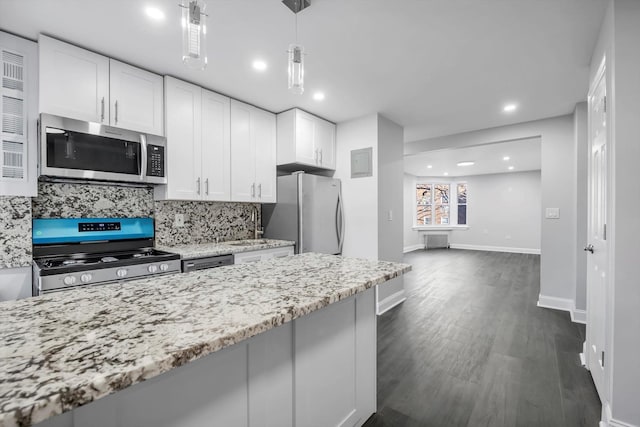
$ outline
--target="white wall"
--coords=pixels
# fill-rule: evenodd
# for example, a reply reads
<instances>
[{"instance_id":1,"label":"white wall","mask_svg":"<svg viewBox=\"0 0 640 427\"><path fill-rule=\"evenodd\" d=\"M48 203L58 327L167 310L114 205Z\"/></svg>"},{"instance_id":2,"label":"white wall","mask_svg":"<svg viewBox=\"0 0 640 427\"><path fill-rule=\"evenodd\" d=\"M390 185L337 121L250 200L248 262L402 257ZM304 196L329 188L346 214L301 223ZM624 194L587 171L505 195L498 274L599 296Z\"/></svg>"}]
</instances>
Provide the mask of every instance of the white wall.
<instances>
[{"instance_id":1,"label":"white wall","mask_svg":"<svg viewBox=\"0 0 640 427\"><path fill-rule=\"evenodd\" d=\"M372 259L378 259L378 117L377 113L365 117L337 124L336 149L336 171L333 177L341 179L345 214L345 238L342 252L344 256ZM351 150L373 147L373 176L352 179L350 175L350 162Z\"/></svg>"},{"instance_id":2,"label":"white wall","mask_svg":"<svg viewBox=\"0 0 640 427\"><path fill-rule=\"evenodd\" d=\"M498 250L529 253L539 253L541 240L541 180L540 171L530 171L528 172L494 174L462 177L467 181L468 195L467 222L470 228L462 230L452 230L450 238L451 248L460 248Z\"/></svg>"},{"instance_id":3,"label":"white wall","mask_svg":"<svg viewBox=\"0 0 640 427\"><path fill-rule=\"evenodd\" d=\"M416 176L409 174L404 174L404 179L403 183L404 215L403 226L404 234L404 252L425 248L419 233L412 229L415 219L415 199L416 195L415 190L416 180Z\"/></svg>"},{"instance_id":4,"label":"white wall","mask_svg":"<svg viewBox=\"0 0 640 427\"><path fill-rule=\"evenodd\" d=\"M591 82L596 74L603 57L607 59L607 107L610 112L609 135L610 173L608 201L610 211L608 229L609 255L608 312L606 326L608 363L605 364L605 376L608 380L607 396L603 406L610 409L613 425L640 426L640 408L638 396L638 386L640 382L640 369L637 361L640 350L640 287L638 277L638 242L640 238L640 221L638 221L640 209L640 169L637 164L640 157L640 56L637 51L640 38L640 3L636 0L615 0L610 2L591 64Z\"/></svg>"},{"instance_id":5,"label":"white wall","mask_svg":"<svg viewBox=\"0 0 640 427\"><path fill-rule=\"evenodd\" d=\"M423 140L405 144L405 155L415 154L424 151L473 146L483 144L535 137L541 137L541 188L542 210L548 207L560 208L560 219L542 219L541 230L541 268L540 301L547 302L559 302L557 308L568 309L573 306L575 297L576 267L576 169L573 127L573 115L553 118Z\"/></svg>"},{"instance_id":6,"label":"white wall","mask_svg":"<svg viewBox=\"0 0 640 427\"><path fill-rule=\"evenodd\" d=\"M378 115L378 170L379 174L378 189L378 256L380 260L403 262L403 184L404 171L403 152L403 128L385 117ZM403 277L401 276L378 286L378 302L387 300L389 304L404 297Z\"/></svg>"}]
</instances>

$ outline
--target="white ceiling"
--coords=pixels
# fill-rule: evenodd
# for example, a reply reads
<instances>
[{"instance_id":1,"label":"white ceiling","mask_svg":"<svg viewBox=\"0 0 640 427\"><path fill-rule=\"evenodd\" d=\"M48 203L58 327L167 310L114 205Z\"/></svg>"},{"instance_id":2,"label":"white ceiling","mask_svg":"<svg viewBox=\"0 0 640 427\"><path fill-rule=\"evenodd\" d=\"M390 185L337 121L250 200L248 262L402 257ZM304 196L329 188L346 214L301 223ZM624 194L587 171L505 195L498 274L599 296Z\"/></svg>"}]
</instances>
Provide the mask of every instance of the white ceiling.
<instances>
[{"instance_id":1,"label":"white ceiling","mask_svg":"<svg viewBox=\"0 0 640 427\"><path fill-rule=\"evenodd\" d=\"M443 177L446 171L449 177L529 171L541 169L541 138L530 138L521 140L487 144L457 149L431 151L404 157L405 172L417 176ZM474 161L475 165L467 166L457 166L457 162ZM513 170L509 170L508 166L513 166ZM504 157L509 157L509 160L504 160Z\"/></svg>"},{"instance_id":2,"label":"white ceiling","mask_svg":"<svg viewBox=\"0 0 640 427\"><path fill-rule=\"evenodd\" d=\"M288 94L286 86L286 50L294 38L294 14L278 0L208 0L208 45L209 67L204 71L187 70L180 61L181 38L178 0L0 0L0 29L33 39L41 32L158 73L176 76L275 112L298 106L336 122L378 112L404 126L407 141L571 113L576 102L586 99L588 68L607 0L311 0L312 6L298 14L299 40L306 48L306 90L303 96ZM151 22L142 11L148 5L154 5L165 11L167 18L163 23ZM258 57L266 60L270 68L259 75L251 67L252 60ZM520 108L509 116L500 111L505 102L517 102ZM316 89L327 93L324 102L314 102L311 96Z\"/></svg>"}]
</instances>

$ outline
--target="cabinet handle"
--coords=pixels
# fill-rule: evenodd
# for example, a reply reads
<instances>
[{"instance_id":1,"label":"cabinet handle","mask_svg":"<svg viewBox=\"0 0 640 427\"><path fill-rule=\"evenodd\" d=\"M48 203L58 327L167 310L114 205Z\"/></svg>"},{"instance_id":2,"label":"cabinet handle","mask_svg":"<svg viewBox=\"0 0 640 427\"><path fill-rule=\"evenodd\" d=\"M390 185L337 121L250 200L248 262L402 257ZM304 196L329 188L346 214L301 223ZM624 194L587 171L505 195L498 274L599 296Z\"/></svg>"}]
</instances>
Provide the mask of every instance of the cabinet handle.
<instances>
[{"instance_id":1,"label":"cabinet handle","mask_svg":"<svg viewBox=\"0 0 640 427\"><path fill-rule=\"evenodd\" d=\"M261 198L262 191L261 190L261 182L258 186L258 198Z\"/></svg>"},{"instance_id":2,"label":"cabinet handle","mask_svg":"<svg viewBox=\"0 0 640 427\"><path fill-rule=\"evenodd\" d=\"M197 194L200 195L201 189L201 180L199 176L196 181L197 187Z\"/></svg>"},{"instance_id":3,"label":"cabinet handle","mask_svg":"<svg viewBox=\"0 0 640 427\"><path fill-rule=\"evenodd\" d=\"M317 165L318 163L319 154L318 151L320 150L316 149L315 150L315 161Z\"/></svg>"},{"instance_id":4,"label":"cabinet handle","mask_svg":"<svg viewBox=\"0 0 640 427\"><path fill-rule=\"evenodd\" d=\"M254 182L251 186L251 196L252 198L255 197L255 184Z\"/></svg>"},{"instance_id":5,"label":"cabinet handle","mask_svg":"<svg viewBox=\"0 0 640 427\"><path fill-rule=\"evenodd\" d=\"M104 112L105 106L104 101L105 101L104 97L102 97L101 102L101 122L104 122Z\"/></svg>"},{"instance_id":6,"label":"cabinet handle","mask_svg":"<svg viewBox=\"0 0 640 427\"><path fill-rule=\"evenodd\" d=\"M117 126L118 120L118 102L116 99L115 104L115 123Z\"/></svg>"},{"instance_id":7,"label":"cabinet handle","mask_svg":"<svg viewBox=\"0 0 640 427\"><path fill-rule=\"evenodd\" d=\"M205 181L205 194L208 195L209 195L209 179L208 177Z\"/></svg>"},{"instance_id":8,"label":"cabinet handle","mask_svg":"<svg viewBox=\"0 0 640 427\"><path fill-rule=\"evenodd\" d=\"M321 147L319 151L320 153L320 159L319 164L322 165L323 163L323 154L322 149Z\"/></svg>"}]
</instances>

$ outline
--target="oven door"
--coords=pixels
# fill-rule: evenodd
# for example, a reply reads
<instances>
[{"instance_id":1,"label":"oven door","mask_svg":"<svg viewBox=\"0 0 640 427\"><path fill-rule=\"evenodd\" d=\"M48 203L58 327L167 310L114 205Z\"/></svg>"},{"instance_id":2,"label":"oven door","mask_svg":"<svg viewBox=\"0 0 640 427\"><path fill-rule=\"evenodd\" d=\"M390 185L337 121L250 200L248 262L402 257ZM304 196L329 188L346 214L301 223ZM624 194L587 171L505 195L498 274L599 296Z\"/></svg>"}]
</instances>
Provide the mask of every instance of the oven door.
<instances>
[{"instance_id":1,"label":"oven door","mask_svg":"<svg viewBox=\"0 0 640 427\"><path fill-rule=\"evenodd\" d=\"M147 165L146 135L135 132L90 122L85 122L41 113L40 120L40 174L46 176L134 182L145 182Z\"/></svg>"}]
</instances>

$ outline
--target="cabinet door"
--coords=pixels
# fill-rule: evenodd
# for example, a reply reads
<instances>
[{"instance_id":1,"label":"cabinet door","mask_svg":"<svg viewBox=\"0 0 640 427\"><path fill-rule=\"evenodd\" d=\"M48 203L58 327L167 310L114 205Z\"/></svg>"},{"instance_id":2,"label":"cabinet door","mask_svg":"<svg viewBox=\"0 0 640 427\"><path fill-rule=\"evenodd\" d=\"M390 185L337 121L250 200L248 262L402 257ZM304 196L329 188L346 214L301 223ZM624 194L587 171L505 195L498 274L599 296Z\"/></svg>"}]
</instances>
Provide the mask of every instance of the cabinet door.
<instances>
[{"instance_id":1,"label":"cabinet door","mask_svg":"<svg viewBox=\"0 0 640 427\"><path fill-rule=\"evenodd\" d=\"M276 203L276 197L277 174L276 169L276 119L274 114L260 109L254 108L252 114L252 136L254 141L256 165L255 166L256 197L258 202L265 203Z\"/></svg>"},{"instance_id":2,"label":"cabinet door","mask_svg":"<svg viewBox=\"0 0 640 427\"><path fill-rule=\"evenodd\" d=\"M328 169L335 169L335 124L317 118L315 126L315 140L318 145L319 155L319 160L318 164L322 167Z\"/></svg>"},{"instance_id":3,"label":"cabinet door","mask_svg":"<svg viewBox=\"0 0 640 427\"><path fill-rule=\"evenodd\" d=\"M193 200L198 200L202 199L201 154L201 88L191 84L169 77L165 77L165 102L167 122L166 127L168 167L167 175L168 179L166 197L170 199Z\"/></svg>"},{"instance_id":4,"label":"cabinet door","mask_svg":"<svg viewBox=\"0 0 640 427\"><path fill-rule=\"evenodd\" d=\"M39 103L39 111L80 120L109 124L109 59L105 57L42 35L39 38L40 59L39 68L40 72Z\"/></svg>"},{"instance_id":5,"label":"cabinet door","mask_svg":"<svg viewBox=\"0 0 640 427\"><path fill-rule=\"evenodd\" d=\"M110 119L111 125L157 135L164 135L163 110L163 81L162 76L110 59Z\"/></svg>"},{"instance_id":6,"label":"cabinet door","mask_svg":"<svg viewBox=\"0 0 640 427\"><path fill-rule=\"evenodd\" d=\"M252 128L251 124L253 111L255 107L233 100L231 100L231 180L231 200L241 202L254 201L256 193L255 166L255 150L252 138Z\"/></svg>"},{"instance_id":7,"label":"cabinet door","mask_svg":"<svg viewBox=\"0 0 640 427\"><path fill-rule=\"evenodd\" d=\"M230 164L231 160L230 151L231 147L230 132L230 98L202 89L202 156L203 200L230 201L231 183Z\"/></svg>"},{"instance_id":8,"label":"cabinet door","mask_svg":"<svg viewBox=\"0 0 640 427\"><path fill-rule=\"evenodd\" d=\"M318 156L315 138L316 119L312 116L300 110L296 109L295 120L295 136L296 162L314 165L318 164Z\"/></svg>"}]
</instances>

